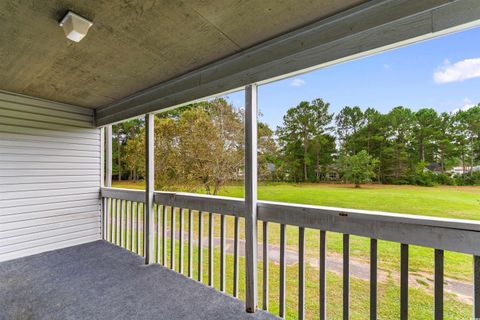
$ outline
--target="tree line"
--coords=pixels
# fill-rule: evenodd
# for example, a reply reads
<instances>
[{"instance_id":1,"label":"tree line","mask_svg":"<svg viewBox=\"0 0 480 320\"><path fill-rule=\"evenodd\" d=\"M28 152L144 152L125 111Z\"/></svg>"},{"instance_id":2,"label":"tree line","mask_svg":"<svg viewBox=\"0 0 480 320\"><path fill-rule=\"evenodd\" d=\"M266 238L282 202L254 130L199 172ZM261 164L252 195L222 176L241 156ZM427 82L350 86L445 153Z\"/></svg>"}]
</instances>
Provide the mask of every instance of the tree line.
<instances>
[{"instance_id":1,"label":"tree line","mask_svg":"<svg viewBox=\"0 0 480 320\"><path fill-rule=\"evenodd\" d=\"M346 106L336 114L330 111L330 104L318 98L310 102L303 101L288 110L284 116L282 125L273 130L265 123L259 122L258 150L259 154L259 178L266 181L312 182L335 181L359 184L372 181L380 183L429 185L438 184L480 184L480 174L475 169L480 159L480 105L453 113L438 113L432 108L423 108L415 111L399 105L385 114L373 108L362 109L357 106ZM156 115L155 123L155 160L156 188L161 189L196 190L201 187L208 193L216 194L221 186L229 182L242 179L244 153L243 110L235 108L224 99L215 99L210 101L192 104ZM140 118L114 125L114 173L120 179L142 179L144 174L144 122ZM453 167L462 167L461 173L455 176L449 173Z\"/></svg>"}]
</instances>

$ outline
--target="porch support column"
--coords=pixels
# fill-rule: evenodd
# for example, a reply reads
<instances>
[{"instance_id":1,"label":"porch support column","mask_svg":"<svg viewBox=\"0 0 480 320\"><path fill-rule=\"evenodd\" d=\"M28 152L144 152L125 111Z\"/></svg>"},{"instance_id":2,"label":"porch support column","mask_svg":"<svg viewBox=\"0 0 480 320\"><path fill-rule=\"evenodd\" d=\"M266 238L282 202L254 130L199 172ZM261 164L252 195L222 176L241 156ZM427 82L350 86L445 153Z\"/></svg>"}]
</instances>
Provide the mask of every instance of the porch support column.
<instances>
[{"instance_id":1,"label":"porch support column","mask_svg":"<svg viewBox=\"0 0 480 320\"><path fill-rule=\"evenodd\" d=\"M246 99L245 104L245 219L246 251L246 311L252 313L256 311L258 298L257 279L257 84L246 85L245 96Z\"/></svg>"},{"instance_id":2,"label":"porch support column","mask_svg":"<svg viewBox=\"0 0 480 320\"><path fill-rule=\"evenodd\" d=\"M106 161L106 177L105 186L107 187L111 187L112 185L112 127L113 126L109 125L105 127L106 129L105 153ZM103 162L102 165L103 167Z\"/></svg>"},{"instance_id":3,"label":"porch support column","mask_svg":"<svg viewBox=\"0 0 480 320\"><path fill-rule=\"evenodd\" d=\"M154 114L149 113L145 115L145 124L146 158L146 190L145 195L146 195L144 211L144 234L145 260L146 264L150 264L154 263L154 221L153 217L154 211L154 142Z\"/></svg>"}]
</instances>

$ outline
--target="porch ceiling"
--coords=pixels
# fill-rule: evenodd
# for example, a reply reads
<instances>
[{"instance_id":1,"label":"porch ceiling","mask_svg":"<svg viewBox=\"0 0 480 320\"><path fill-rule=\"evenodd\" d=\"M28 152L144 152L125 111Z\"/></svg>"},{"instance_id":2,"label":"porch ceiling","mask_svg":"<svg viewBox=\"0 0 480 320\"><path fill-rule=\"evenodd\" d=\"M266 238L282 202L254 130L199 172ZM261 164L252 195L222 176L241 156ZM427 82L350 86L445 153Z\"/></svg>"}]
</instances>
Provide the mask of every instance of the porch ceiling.
<instances>
[{"instance_id":1,"label":"porch ceiling","mask_svg":"<svg viewBox=\"0 0 480 320\"><path fill-rule=\"evenodd\" d=\"M253 45L366 1L362 0L280 0L247 1L231 0L175 1L126 1L122 0L96 1L49 0L45 1L1 1L0 6L0 89L61 102L93 108L108 104L136 92L180 75L247 48ZM79 44L66 39L58 23L67 10L71 10L95 22L89 33Z\"/></svg>"}]
</instances>

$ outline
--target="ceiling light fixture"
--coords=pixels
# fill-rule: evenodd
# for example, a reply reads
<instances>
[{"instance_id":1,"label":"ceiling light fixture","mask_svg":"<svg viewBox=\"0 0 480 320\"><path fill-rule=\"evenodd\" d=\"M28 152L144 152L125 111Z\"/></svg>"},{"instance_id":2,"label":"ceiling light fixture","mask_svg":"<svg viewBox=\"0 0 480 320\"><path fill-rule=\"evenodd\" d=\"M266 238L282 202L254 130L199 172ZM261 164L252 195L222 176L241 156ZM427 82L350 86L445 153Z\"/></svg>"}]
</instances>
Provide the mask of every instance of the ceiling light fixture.
<instances>
[{"instance_id":1,"label":"ceiling light fixture","mask_svg":"<svg viewBox=\"0 0 480 320\"><path fill-rule=\"evenodd\" d=\"M93 23L85 18L80 16L76 14L71 11L68 11L61 21L59 25L64 29L65 34L67 38L73 41L78 42L83 39L86 35L89 29L93 24Z\"/></svg>"}]
</instances>

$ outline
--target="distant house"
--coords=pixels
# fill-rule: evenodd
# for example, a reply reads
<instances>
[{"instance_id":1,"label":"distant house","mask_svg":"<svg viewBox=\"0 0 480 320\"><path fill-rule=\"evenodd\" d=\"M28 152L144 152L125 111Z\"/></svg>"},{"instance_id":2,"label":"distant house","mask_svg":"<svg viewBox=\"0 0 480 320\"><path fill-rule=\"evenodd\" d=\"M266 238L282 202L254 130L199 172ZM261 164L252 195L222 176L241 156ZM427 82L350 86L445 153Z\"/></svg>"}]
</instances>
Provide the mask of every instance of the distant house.
<instances>
[{"instance_id":1,"label":"distant house","mask_svg":"<svg viewBox=\"0 0 480 320\"><path fill-rule=\"evenodd\" d=\"M429 171L437 173L441 173L442 171L442 165L439 163L431 163L425 167L424 171Z\"/></svg>"},{"instance_id":2,"label":"distant house","mask_svg":"<svg viewBox=\"0 0 480 320\"><path fill-rule=\"evenodd\" d=\"M453 174L457 174L459 175L461 174L480 171L480 166L472 166L474 167L468 166L464 166L466 167L460 166L456 166L446 172Z\"/></svg>"}]
</instances>

